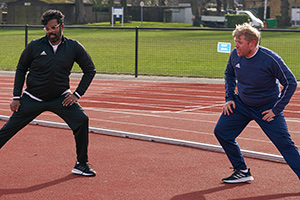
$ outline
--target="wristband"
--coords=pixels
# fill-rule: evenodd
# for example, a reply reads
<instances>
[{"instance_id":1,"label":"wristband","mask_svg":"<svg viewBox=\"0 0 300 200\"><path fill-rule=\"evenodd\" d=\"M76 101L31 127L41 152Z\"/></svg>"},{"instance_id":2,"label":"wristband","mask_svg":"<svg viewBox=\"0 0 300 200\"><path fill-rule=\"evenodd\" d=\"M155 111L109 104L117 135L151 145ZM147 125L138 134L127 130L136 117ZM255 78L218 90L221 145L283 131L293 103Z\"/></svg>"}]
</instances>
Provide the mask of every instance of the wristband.
<instances>
[{"instance_id":1,"label":"wristband","mask_svg":"<svg viewBox=\"0 0 300 200\"><path fill-rule=\"evenodd\" d=\"M73 93L78 99L82 97L76 92Z\"/></svg>"}]
</instances>

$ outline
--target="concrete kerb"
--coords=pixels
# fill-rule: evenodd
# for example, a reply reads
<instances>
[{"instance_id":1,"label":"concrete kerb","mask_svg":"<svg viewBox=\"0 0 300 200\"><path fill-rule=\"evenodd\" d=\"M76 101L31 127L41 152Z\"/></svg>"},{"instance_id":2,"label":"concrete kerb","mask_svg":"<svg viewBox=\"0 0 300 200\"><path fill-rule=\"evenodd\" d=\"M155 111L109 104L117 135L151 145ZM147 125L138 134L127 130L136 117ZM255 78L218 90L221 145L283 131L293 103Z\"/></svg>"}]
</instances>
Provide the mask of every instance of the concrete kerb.
<instances>
[{"instance_id":1,"label":"concrete kerb","mask_svg":"<svg viewBox=\"0 0 300 200\"><path fill-rule=\"evenodd\" d=\"M169 82L188 83L197 83L216 84L224 84L224 80L222 79L211 79L207 78L187 77L181 77L161 76L139 76L136 78L135 76L131 75L122 75L102 74L97 74L96 77L96 79L108 79L121 80L140 81L149 81L158 82L156 81L163 82Z\"/></svg>"}]
</instances>

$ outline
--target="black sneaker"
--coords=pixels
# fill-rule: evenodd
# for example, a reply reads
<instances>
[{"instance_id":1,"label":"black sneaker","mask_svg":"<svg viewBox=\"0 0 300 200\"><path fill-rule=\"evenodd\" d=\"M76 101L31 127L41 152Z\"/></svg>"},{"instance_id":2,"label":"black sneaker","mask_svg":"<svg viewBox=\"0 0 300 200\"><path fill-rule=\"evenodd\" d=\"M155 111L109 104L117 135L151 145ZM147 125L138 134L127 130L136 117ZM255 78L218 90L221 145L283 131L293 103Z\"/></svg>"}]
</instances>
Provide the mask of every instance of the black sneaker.
<instances>
[{"instance_id":1,"label":"black sneaker","mask_svg":"<svg viewBox=\"0 0 300 200\"><path fill-rule=\"evenodd\" d=\"M234 170L234 173L230 176L222 179L223 182L228 183L241 183L251 181L255 180L254 179L251 174L250 171L250 170L249 168L247 173L245 173L239 170Z\"/></svg>"},{"instance_id":2,"label":"black sneaker","mask_svg":"<svg viewBox=\"0 0 300 200\"><path fill-rule=\"evenodd\" d=\"M92 169L90 167L87 163L82 163L76 162L76 163L73 170L72 169L72 173L85 176L96 176L96 172Z\"/></svg>"}]
</instances>

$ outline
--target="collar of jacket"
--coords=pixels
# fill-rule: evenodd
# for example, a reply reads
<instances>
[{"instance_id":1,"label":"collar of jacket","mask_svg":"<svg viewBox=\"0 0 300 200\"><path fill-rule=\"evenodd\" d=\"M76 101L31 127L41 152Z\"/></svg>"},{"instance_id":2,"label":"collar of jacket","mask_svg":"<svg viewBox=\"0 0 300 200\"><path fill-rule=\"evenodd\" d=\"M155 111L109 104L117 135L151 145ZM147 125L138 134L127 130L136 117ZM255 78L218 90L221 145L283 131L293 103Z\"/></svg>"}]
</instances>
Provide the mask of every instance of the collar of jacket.
<instances>
[{"instance_id":1,"label":"collar of jacket","mask_svg":"<svg viewBox=\"0 0 300 200\"><path fill-rule=\"evenodd\" d=\"M67 40L66 39L63 34L61 41L61 43L63 43ZM47 35L44 36L44 41L48 43L49 43L49 41L47 37Z\"/></svg>"}]
</instances>

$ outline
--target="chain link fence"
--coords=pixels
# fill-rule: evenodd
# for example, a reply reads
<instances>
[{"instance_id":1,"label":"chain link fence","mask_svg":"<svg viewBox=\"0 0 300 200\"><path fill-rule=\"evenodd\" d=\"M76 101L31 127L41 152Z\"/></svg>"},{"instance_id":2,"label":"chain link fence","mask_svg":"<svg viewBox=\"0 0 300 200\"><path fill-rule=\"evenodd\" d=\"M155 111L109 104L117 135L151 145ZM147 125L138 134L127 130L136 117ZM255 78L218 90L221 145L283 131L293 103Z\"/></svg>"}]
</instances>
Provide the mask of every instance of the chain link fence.
<instances>
[{"instance_id":1,"label":"chain link fence","mask_svg":"<svg viewBox=\"0 0 300 200\"><path fill-rule=\"evenodd\" d=\"M189 77L224 78L224 71L229 57L229 53L219 53L217 50L218 42L231 43L231 51L234 47L234 42L231 35L232 29L212 29L156 28L131 28L109 27L65 26L64 35L69 38L77 40L85 47L91 56L95 64L98 73L107 74L145 75ZM42 26L26 26L0 25L0 70L15 70L20 55L27 43L34 39L44 36L45 34L42 30ZM300 58L299 54L300 50L299 41L295 40L295 34L299 34L297 30L262 30L262 36L261 45L271 49L279 54L294 73L298 80L300 79L300 71L298 65ZM279 39L283 33L285 40L276 39L272 40L264 40L264 34L269 31L269 34L277 34ZM75 64L73 71L80 72L80 68Z\"/></svg>"}]
</instances>

